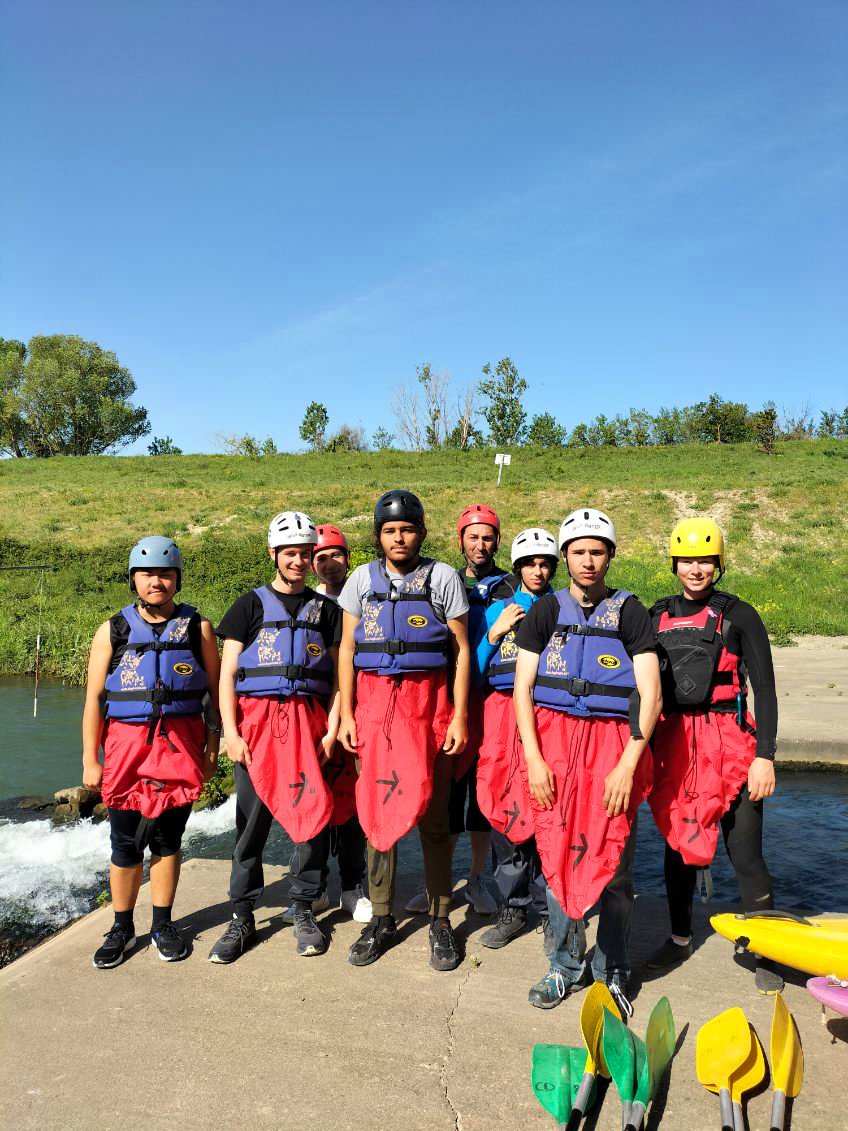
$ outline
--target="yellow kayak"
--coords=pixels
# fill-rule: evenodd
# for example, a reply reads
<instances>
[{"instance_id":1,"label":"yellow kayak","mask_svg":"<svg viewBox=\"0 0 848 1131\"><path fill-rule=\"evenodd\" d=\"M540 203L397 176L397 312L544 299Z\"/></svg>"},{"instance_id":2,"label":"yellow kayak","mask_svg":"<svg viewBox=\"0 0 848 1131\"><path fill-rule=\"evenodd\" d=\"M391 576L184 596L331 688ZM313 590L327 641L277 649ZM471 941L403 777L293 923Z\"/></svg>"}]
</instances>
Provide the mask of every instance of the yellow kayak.
<instances>
[{"instance_id":1,"label":"yellow kayak","mask_svg":"<svg viewBox=\"0 0 848 1131\"><path fill-rule=\"evenodd\" d=\"M735 943L737 951L746 950L807 973L823 977L834 975L839 978L848 978L848 916L816 916L807 918L780 911L712 915L710 922L716 932Z\"/></svg>"}]
</instances>

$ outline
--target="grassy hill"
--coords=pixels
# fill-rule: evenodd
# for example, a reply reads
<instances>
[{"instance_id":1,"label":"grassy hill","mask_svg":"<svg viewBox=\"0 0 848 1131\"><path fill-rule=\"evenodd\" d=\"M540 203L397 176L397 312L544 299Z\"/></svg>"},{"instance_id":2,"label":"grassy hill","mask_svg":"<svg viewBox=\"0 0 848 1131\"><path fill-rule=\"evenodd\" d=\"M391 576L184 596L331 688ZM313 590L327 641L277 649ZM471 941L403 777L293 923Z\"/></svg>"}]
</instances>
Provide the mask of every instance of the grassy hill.
<instances>
[{"instance_id":1,"label":"grassy hill","mask_svg":"<svg viewBox=\"0 0 848 1131\"><path fill-rule=\"evenodd\" d=\"M429 453L339 453L254 459L227 456L133 457L0 461L0 565L52 563L41 600L37 573L0 573L0 672L31 672L39 614L42 619L44 672L81 682L89 640L98 623L126 602L126 554L142 534L165 533L178 539L187 560L184 595L215 621L235 596L271 575L263 544L269 518L283 508L303 509L317 521L333 521L349 534L357 562L369 557L371 512L377 496L389 487L408 486L421 496L428 513L428 551L459 565L454 523L461 507L478 500L495 504L503 520L506 566L510 539L525 525L542 525L556 531L564 513L587 502L608 510L618 527L620 547L611 580L636 591L647 603L671 589L664 546L674 521L692 513L708 514L722 524L729 544L727 588L754 602L778 641L793 633L848 634L848 440L782 442L771 457L755 451L751 445L700 445L631 449L518 450L498 490L492 451Z\"/></svg>"}]
</instances>

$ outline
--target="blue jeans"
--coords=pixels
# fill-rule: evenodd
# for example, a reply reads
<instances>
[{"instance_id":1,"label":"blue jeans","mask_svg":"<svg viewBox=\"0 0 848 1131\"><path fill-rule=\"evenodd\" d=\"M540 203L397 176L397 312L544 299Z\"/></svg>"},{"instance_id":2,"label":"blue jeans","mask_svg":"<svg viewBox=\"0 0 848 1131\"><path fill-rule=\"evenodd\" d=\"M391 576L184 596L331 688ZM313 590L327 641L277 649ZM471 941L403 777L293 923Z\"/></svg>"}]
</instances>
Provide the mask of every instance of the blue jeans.
<instances>
[{"instance_id":1,"label":"blue jeans","mask_svg":"<svg viewBox=\"0 0 848 1131\"><path fill-rule=\"evenodd\" d=\"M591 967L594 980L607 982L616 974L623 986L631 975L627 947L634 896L632 869L636 838L636 818L634 814L631 831L623 850L617 869L598 901L600 910L596 943ZM547 896L550 927L553 933L555 948L550 961L550 971L560 973L568 986L581 979L585 972L586 937L584 920L567 917L549 887Z\"/></svg>"}]
</instances>

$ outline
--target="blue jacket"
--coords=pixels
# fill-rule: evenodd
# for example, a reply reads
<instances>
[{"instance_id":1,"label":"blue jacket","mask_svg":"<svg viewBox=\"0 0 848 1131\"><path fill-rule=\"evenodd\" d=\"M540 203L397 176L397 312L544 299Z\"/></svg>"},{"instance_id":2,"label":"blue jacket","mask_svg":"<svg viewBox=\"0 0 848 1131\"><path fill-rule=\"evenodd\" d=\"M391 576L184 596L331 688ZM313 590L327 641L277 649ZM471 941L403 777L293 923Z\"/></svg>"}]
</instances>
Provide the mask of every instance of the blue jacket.
<instances>
[{"instance_id":1,"label":"blue jacket","mask_svg":"<svg viewBox=\"0 0 848 1131\"><path fill-rule=\"evenodd\" d=\"M517 652L515 645L515 631L507 633L498 644L491 644L488 639L488 632L503 611L509 604L516 603L527 611L540 597L552 591L549 586L543 594L535 595L529 594L519 589L512 597L497 601L486 609L484 619L473 642L472 653L485 680L489 674L488 670L494 657L499 653L499 663L514 664ZM514 682L514 666L511 673L512 679L500 678L494 686L500 685L500 690L510 690Z\"/></svg>"}]
</instances>

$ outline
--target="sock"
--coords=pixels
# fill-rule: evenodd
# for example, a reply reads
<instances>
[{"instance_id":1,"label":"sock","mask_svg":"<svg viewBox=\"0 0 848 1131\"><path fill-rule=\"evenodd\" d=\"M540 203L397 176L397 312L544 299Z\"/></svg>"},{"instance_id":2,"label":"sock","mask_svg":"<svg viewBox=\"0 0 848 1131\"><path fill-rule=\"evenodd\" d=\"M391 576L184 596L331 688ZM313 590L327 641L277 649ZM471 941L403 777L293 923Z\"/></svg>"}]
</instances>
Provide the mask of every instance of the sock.
<instances>
[{"instance_id":1,"label":"sock","mask_svg":"<svg viewBox=\"0 0 848 1131\"><path fill-rule=\"evenodd\" d=\"M688 945L691 940L692 936L690 935L685 937L673 934L672 933L671 938L674 943L679 946L684 946Z\"/></svg>"},{"instance_id":2,"label":"sock","mask_svg":"<svg viewBox=\"0 0 848 1131\"><path fill-rule=\"evenodd\" d=\"M152 930L156 930L171 920L172 906L162 907L158 907L154 905L152 908Z\"/></svg>"},{"instance_id":3,"label":"sock","mask_svg":"<svg viewBox=\"0 0 848 1131\"><path fill-rule=\"evenodd\" d=\"M450 921L448 917L444 916L437 916L439 915L433 917L432 921L432 925L442 927L450 927Z\"/></svg>"},{"instance_id":4,"label":"sock","mask_svg":"<svg viewBox=\"0 0 848 1131\"><path fill-rule=\"evenodd\" d=\"M133 913L133 908L125 911L115 911L115 923L127 928L134 933Z\"/></svg>"}]
</instances>

